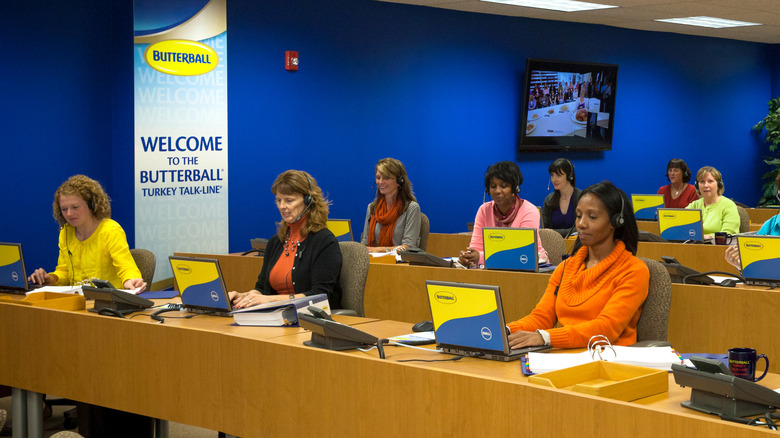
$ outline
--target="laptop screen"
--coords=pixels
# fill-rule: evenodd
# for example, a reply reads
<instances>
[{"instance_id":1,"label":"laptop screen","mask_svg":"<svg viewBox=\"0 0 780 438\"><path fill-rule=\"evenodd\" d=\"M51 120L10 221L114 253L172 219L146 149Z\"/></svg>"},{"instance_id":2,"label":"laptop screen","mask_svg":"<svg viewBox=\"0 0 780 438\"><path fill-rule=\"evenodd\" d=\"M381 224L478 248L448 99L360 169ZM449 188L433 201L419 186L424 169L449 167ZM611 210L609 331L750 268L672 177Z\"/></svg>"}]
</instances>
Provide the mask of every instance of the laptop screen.
<instances>
[{"instance_id":1,"label":"laptop screen","mask_svg":"<svg viewBox=\"0 0 780 438\"><path fill-rule=\"evenodd\" d=\"M695 209L680 209L658 208L658 217L660 237L667 240L682 241L692 240L699 241L703 241L702 222L702 215L701 210Z\"/></svg>"},{"instance_id":2,"label":"laptop screen","mask_svg":"<svg viewBox=\"0 0 780 438\"><path fill-rule=\"evenodd\" d=\"M346 241L354 241L353 236L351 224L351 219L327 219L327 227L335 236L339 242Z\"/></svg>"},{"instance_id":3,"label":"laptop screen","mask_svg":"<svg viewBox=\"0 0 780 438\"><path fill-rule=\"evenodd\" d=\"M754 280L774 282L780 282L780 236L763 236L754 235L752 236L737 236L737 243L739 250L743 276L747 280Z\"/></svg>"},{"instance_id":4,"label":"laptop screen","mask_svg":"<svg viewBox=\"0 0 780 438\"><path fill-rule=\"evenodd\" d=\"M432 281L428 280L426 284L427 291L437 343L444 347L464 347L472 350L509 353L509 348L506 336L503 310L498 286Z\"/></svg>"},{"instance_id":5,"label":"laptop screen","mask_svg":"<svg viewBox=\"0 0 780 438\"><path fill-rule=\"evenodd\" d=\"M25 291L28 286L21 245L17 243L0 243L0 289Z\"/></svg>"},{"instance_id":6,"label":"laptop screen","mask_svg":"<svg viewBox=\"0 0 780 438\"><path fill-rule=\"evenodd\" d=\"M214 259L204 259L169 256L174 277L181 295L182 303L187 309L201 311L222 313L232 311L232 305L229 300L222 276L218 261Z\"/></svg>"},{"instance_id":7,"label":"laptop screen","mask_svg":"<svg viewBox=\"0 0 780 438\"><path fill-rule=\"evenodd\" d=\"M663 195L657 194L631 194L631 197L635 218L639 220L657 220L657 211L659 207L663 208L665 206Z\"/></svg>"},{"instance_id":8,"label":"laptop screen","mask_svg":"<svg viewBox=\"0 0 780 438\"><path fill-rule=\"evenodd\" d=\"M533 228L486 227L482 229L486 269L520 270L534 272L538 270L537 230Z\"/></svg>"}]
</instances>

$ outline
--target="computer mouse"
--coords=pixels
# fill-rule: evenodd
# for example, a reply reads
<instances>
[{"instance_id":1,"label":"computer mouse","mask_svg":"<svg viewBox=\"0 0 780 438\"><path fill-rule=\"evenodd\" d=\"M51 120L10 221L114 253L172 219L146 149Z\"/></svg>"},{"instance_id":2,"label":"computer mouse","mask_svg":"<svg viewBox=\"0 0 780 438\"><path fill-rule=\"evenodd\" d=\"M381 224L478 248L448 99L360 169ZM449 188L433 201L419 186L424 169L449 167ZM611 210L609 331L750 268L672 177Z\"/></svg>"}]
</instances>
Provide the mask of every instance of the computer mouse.
<instances>
[{"instance_id":1,"label":"computer mouse","mask_svg":"<svg viewBox=\"0 0 780 438\"><path fill-rule=\"evenodd\" d=\"M414 325L412 329L415 332L419 332L432 331L434 328L432 321L422 321L415 324Z\"/></svg>"},{"instance_id":2,"label":"computer mouse","mask_svg":"<svg viewBox=\"0 0 780 438\"><path fill-rule=\"evenodd\" d=\"M722 280L719 284L720 286L725 287L735 287L736 285L739 281L738 279L727 278Z\"/></svg>"}]
</instances>

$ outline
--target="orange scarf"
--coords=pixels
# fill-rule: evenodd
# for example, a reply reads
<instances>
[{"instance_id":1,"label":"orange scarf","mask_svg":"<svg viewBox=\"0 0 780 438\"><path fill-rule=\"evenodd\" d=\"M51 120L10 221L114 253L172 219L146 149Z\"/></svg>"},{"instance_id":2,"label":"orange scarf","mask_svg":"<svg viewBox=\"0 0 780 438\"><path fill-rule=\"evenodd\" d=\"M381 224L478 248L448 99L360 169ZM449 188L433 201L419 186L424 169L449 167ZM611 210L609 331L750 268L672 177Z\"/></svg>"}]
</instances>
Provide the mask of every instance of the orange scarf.
<instances>
[{"instance_id":1,"label":"orange scarf","mask_svg":"<svg viewBox=\"0 0 780 438\"><path fill-rule=\"evenodd\" d=\"M383 246L393 246L393 236L396 223L400 213L402 203L398 195L395 200L388 210L385 198L381 197L377 203L374 212L370 219L369 226L368 247ZM379 236L379 242L375 242L375 231L377 222L382 225Z\"/></svg>"}]
</instances>

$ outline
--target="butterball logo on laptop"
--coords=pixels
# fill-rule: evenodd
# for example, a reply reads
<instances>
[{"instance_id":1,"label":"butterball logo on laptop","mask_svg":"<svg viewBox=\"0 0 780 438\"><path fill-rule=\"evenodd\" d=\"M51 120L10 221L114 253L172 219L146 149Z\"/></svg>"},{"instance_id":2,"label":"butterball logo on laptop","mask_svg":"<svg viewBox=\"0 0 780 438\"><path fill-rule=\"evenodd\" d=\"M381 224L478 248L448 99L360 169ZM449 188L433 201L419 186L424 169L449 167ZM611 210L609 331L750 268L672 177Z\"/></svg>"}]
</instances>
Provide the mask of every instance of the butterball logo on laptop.
<instances>
[{"instance_id":1,"label":"butterball logo on laptop","mask_svg":"<svg viewBox=\"0 0 780 438\"><path fill-rule=\"evenodd\" d=\"M743 245L745 249L758 250L763 249L763 244L759 242L755 241L749 241L751 242L747 242Z\"/></svg>"},{"instance_id":2,"label":"butterball logo on laptop","mask_svg":"<svg viewBox=\"0 0 780 438\"><path fill-rule=\"evenodd\" d=\"M488 239L495 241L501 241L505 239L505 238L504 234L500 233L492 233L488 235Z\"/></svg>"},{"instance_id":3,"label":"butterball logo on laptop","mask_svg":"<svg viewBox=\"0 0 780 438\"><path fill-rule=\"evenodd\" d=\"M453 294L449 292L436 292L434 295L435 299L439 302L445 304L453 304L457 301L457 297Z\"/></svg>"},{"instance_id":4,"label":"butterball logo on laptop","mask_svg":"<svg viewBox=\"0 0 780 438\"><path fill-rule=\"evenodd\" d=\"M481 335L484 339L490 341L488 340L492 339L492 334L491 330L487 327L482 327L481 331Z\"/></svg>"},{"instance_id":5,"label":"butterball logo on laptop","mask_svg":"<svg viewBox=\"0 0 780 438\"><path fill-rule=\"evenodd\" d=\"M191 268L187 265L182 264L176 266L177 271L184 274L188 274L192 273L192 272Z\"/></svg>"},{"instance_id":6,"label":"butterball logo on laptop","mask_svg":"<svg viewBox=\"0 0 780 438\"><path fill-rule=\"evenodd\" d=\"M665 218L674 218L677 216L674 214L664 213L666 214L661 215Z\"/></svg>"}]
</instances>

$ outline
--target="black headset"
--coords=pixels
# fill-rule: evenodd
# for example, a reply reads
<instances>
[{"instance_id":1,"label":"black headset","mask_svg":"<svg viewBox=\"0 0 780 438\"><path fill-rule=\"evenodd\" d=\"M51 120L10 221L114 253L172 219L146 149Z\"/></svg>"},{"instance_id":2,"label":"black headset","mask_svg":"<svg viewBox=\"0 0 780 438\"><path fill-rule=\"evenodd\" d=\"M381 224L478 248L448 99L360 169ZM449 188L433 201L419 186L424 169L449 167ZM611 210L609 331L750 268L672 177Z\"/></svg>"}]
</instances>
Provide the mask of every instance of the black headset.
<instances>
[{"instance_id":1,"label":"black headset","mask_svg":"<svg viewBox=\"0 0 780 438\"><path fill-rule=\"evenodd\" d=\"M396 178L398 184L400 185L404 184L405 179L404 181L403 173Z\"/></svg>"},{"instance_id":2,"label":"black headset","mask_svg":"<svg viewBox=\"0 0 780 438\"><path fill-rule=\"evenodd\" d=\"M614 228L618 228L622 227L625 223L624 211L625 207L625 202L622 193L619 193L620 198L621 202L621 207L619 212L615 214L611 217L611 222Z\"/></svg>"},{"instance_id":3,"label":"black headset","mask_svg":"<svg viewBox=\"0 0 780 438\"><path fill-rule=\"evenodd\" d=\"M304 196L303 201L305 206L308 207L312 202L312 198L311 193L313 192L313 188L312 183L308 175L304 174L307 180L309 185L309 189L308 193Z\"/></svg>"},{"instance_id":4,"label":"black headset","mask_svg":"<svg viewBox=\"0 0 780 438\"><path fill-rule=\"evenodd\" d=\"M567 175L567 179L570 183L575 180L574 173L574 167L573 163L569 160L565 158L563 158L570 166L570 171Z\"/></svg>"},{"instance_id":5,"label":"black headset","mask_svg":"<svg viewBox=\"0 0 780 438\"><path fill-rule=\"evenodd\" d=\"M717 187L719 192L724 189L724 184L721 177L717 182ZM700 192L698 184L698 180L696 180L694 185L696 190L699 195L700 193Z\"/></svg>"}]
</instances>

